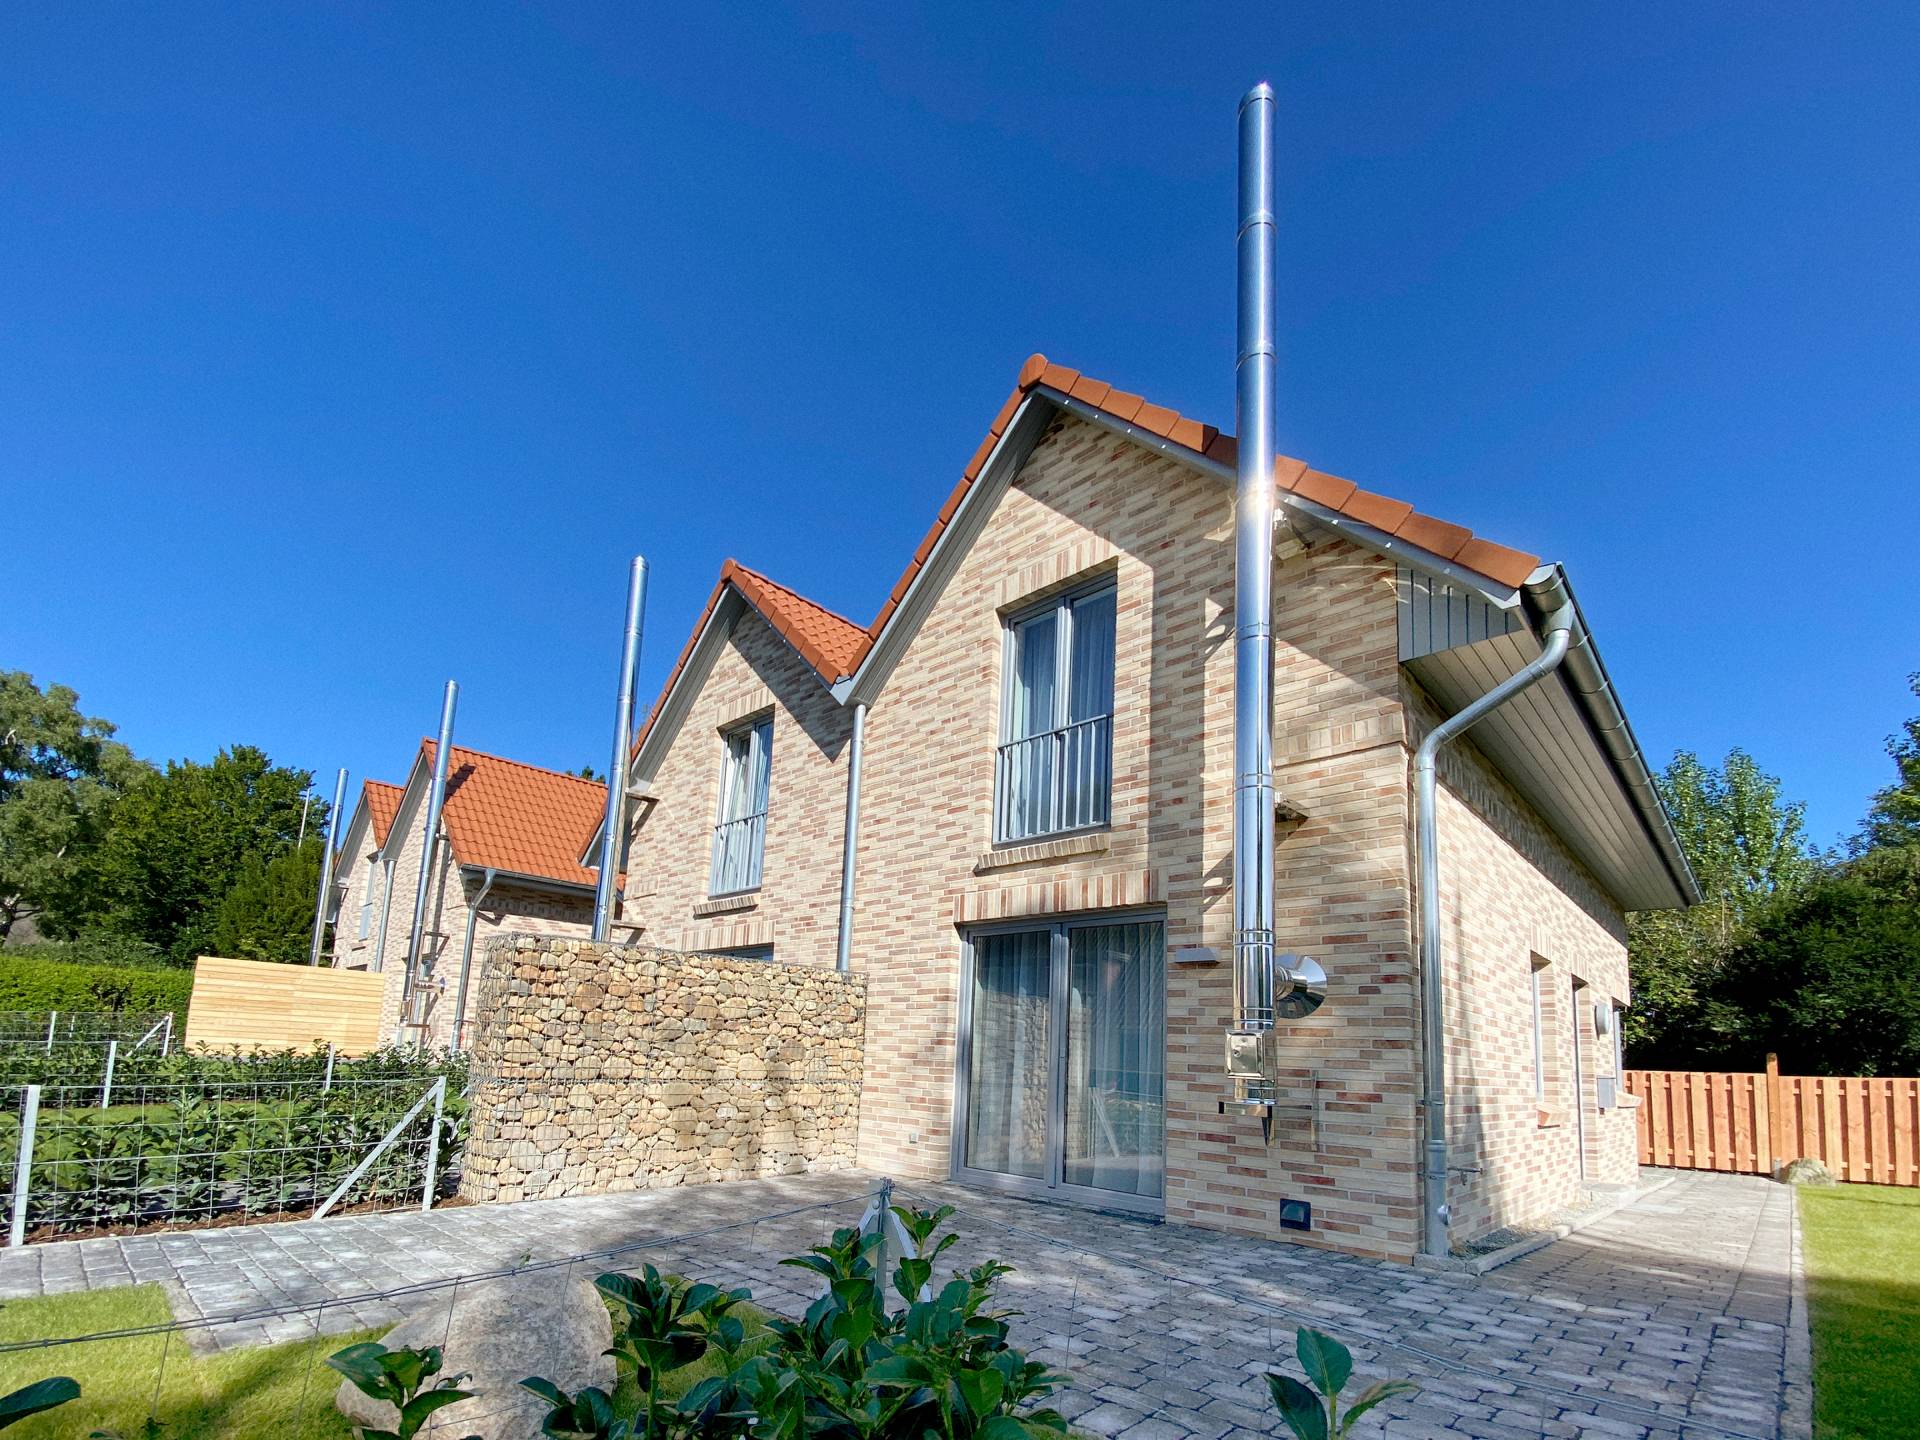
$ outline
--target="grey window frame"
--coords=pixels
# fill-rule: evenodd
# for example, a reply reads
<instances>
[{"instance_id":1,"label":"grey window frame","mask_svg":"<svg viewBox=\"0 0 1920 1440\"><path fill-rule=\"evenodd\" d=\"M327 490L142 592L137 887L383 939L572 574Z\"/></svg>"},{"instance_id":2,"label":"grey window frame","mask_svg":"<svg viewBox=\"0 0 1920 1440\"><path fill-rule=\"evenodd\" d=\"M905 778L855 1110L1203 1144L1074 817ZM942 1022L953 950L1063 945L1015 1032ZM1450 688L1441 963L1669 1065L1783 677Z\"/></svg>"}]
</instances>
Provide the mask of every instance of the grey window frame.
<instances>
[{"instance_id":1,"label":"grey window frame","mask_svg":"<svg viewBox=\"0 0 1920 1440\"><path fill-rule=\"evenodd\" d=\"M712 837L708 891L709 899L757 892L763 883L766 828L771 805L771 754L773 746L773 714L765 713L729 726L720 733L723 744L720 786ZM764 808L739 815L728 814L737 764L751 764L753 736L764 729L766 735L762 749L766 773ZM723 860L731 856L735 835L746 835L747 855L743 882L722 889ZM735 744L745 740L745 754L736 755ZM748 794L754 788L749 777Z\"/></svg>"},{"instance_id":2,"label":"grey window frame","mask_svg":"<svg viewBox=\"0 0 1920 1440\"><path fill-rule=\"evenodd\" d=\"M1113 745L1117 682L1109 685L1114 694L1105 715L1070 721L1073 647L1073 605L1106 593L1114 596L1114 683L1118 678L1118 576L1110 574L1064 589L1046 599L1008 611L1002 618L1002 671L999 730L995 756L992 827L992 843L996 846L1013 846L1108 829L1112 823ZM1015 834L1011 829L1010 753L1013 747L1051 737L1059 740L1063 754L1066 734L1076 728L1103 723L1106 752L1106 789L1097 819L1078 825L1062 824L1065 801L1066 766L1057 752L1053 764L1050 804L1052 825ZM1044 615L1052 615L1055 627L1054 684L1055 706L1054 723L1047 729L1017 739L1012 733L1020 629Z\"/></svg>"}]
</instances>

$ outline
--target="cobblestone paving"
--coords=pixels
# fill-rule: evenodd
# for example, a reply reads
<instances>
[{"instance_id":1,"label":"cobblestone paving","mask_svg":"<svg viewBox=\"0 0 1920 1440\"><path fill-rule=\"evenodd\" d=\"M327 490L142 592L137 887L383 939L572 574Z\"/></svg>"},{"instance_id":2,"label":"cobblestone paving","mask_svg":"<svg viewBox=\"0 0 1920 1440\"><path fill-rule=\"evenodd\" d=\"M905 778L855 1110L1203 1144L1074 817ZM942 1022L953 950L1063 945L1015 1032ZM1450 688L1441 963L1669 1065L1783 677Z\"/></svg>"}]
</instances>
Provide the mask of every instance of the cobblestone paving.
<instances>
[{"instance_id":1,"label":"cobblestone paving","mask_svg":"<svg viewBox=\"0 0 1920 1440\"><path fill-rule=\"evenodd\" d=\"M1264 1371L1291 1362L1292 1326L1305 1321L1337 1334L1354 1349L1360 1377L1409 1376L1422 1391L1382 1407L1378 1434L1399 1437L1604 1437L1608 1440L1699 1440L1726 1436L1799 1440L1781 1421L1793 1234L1790 1192L1758 1178L1688 1174L1573 1236L1476 1279L1016 1200L949 1185L901 1186L901 1199L955 1204L962 1241L947 1257L962 1266L993 1255L1018 1267L1004 1283L1022 1343L1075 1380L1059 1402L1081 1434L1130 1440L1237 1440L1282 1433L1266 1400ZM230 1346L379 1324L421 1304L458 1306L460 1288L300 1311L299 1306L631 1244L629 1261L752 1288L762 1302L791 1313L807 1302L804 1274L774 1262L859 1216L873 1177L843 1174L625 1195L29 1247L0 1255L0 1298L152 1280L167 1285L180 1316L256 1315L203 1332L202 1343Z\"/></svg>"}]
</instances>

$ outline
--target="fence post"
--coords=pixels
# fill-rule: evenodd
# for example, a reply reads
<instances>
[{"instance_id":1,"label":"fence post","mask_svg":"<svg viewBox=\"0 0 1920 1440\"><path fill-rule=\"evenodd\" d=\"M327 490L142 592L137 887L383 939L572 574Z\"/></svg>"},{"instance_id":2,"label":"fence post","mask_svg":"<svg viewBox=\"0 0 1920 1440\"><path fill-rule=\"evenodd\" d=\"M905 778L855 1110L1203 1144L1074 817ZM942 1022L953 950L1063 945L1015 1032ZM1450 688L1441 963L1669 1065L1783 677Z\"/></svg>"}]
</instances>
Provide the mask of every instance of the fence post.
<instances>
[{"instance_id":1,"label":"fence post","mask_svg":"<svg viewBox=\"0 0 1920 1440\"><path fill-rule=\"evenodd\" d=\"M101 1110L109 1109L117 1058L118 1040L110 1040L108 1044L100 1105Z\"/></svg>"},{"instance_id":2,"label":"fence post","mask_svg":"<svg viewBox=\"0 0 1920 1440\"><path fill-rule=\"evenodd\" d=\"M446 1085L446 1078L444 1074L435 1081L432 1114L426 1161L421 1210L426 1212L431 1210L437 1180L440 1132Z\"/></svg>"},{"instance_id":3,"label":"fence post","mask_svg":"<svg viewBox=\"0 0 1920 1440\"><path fill-rule=\"evenodd\" d=\"M8 1247L21 1247L25 1242L31 1167L41 1090L40 1085L27 1085L25 1089L14 1183L10 1230Z\"/></svg>"},{"instance_id":4,"label":"fence post","mask_svg":"<svg viewBox=\"0 0 1920 1440\"><path fill-rule=\"evenodd\" d=\"M59 1012L55 1010L50 1012L44 1049L46 1054L50 1054L53 1047L58 1016Z\"/></svg>"},{"instance_id":5,"label":"fence post","mask_svg":"<svg viewBox=\"0 0 1920 1440\"><path fill-rule=\"evenodd\" d=\"M1768 1115L1768 1132L1769 1156L1766 1174L1775 1175L1786 1162L1785 1121L1781 1081L1777 1053L1769 1052L1766 1057L1766 1100Z\"/></svg>"},{"instance_id":6,"label":"fence post","mask_svg":"<svg viewBox=\"0 0 1920 1440\"><path fill-rule=\"evenodd\" d=\"M334 1071L335 1057L335 1043L329 1041L322 1090L323 1095L330 1091Z\"/></svg>"},{"instance_id":7,"label":"fence post","mask_svg":"<svg viewBox=\"0 0 1920 1440\"><path fill-rule=\"evenodd\" d=\"M174 1015L170 1010L165 1017L165 1026L162 1036L161 1054L163 1059L169 1055L174 1023Z\"/></svg>"}]
</instances>

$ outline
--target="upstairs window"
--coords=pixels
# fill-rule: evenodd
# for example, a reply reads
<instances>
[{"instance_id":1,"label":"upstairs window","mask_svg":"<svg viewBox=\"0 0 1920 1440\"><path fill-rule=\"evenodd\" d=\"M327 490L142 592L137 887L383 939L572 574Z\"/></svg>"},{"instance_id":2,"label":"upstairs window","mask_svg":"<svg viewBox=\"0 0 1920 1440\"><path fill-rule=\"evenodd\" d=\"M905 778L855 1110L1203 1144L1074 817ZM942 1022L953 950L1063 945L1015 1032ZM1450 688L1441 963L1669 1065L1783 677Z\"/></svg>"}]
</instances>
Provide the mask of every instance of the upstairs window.
<instances>
[{"instance_id":1,"label":"upstairs window","mask_svg":"<svg viewBox=\"0 0 1920 1440\"><path fill-rule=\"evenodd\" d=\"M1072 593L1010 618L1006 630L1001 742L996 763L995 844L1105 826L1110 818L1112 723L1114 685L1116 590L1111 583Z\"/></svg>"},{"instance_id":2,"label":"upstairs window","mask_svg":"<svg viewBox=\"0 0 1920 1440\"><path fill-rule=\"evenodd\" d=\"M769 788L772 716L726 733L719 814L714 833L709 892L714 897L755 890L760 886Z\"/></svg>"}]
</instances>

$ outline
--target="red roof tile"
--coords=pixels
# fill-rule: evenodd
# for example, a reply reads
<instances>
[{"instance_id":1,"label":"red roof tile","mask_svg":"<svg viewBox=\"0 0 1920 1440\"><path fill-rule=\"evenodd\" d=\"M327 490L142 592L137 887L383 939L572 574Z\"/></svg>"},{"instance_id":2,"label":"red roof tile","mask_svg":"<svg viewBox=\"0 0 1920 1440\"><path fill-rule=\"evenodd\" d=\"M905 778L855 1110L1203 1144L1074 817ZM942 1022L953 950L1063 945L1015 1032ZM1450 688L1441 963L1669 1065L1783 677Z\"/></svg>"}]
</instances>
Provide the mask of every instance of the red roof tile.
<instances>
[{"instance_id":1,"label":"red roof tile","mask_svg":"<svg viewBox=\"0 0 1920 1440\"><path fill-rule=\"evenodd\" d=\"M404 792L404 787L374 780L364 781L362 803L368 807L372 827L375 849L384 846Z\"/></svg>"},{"instance_id":2,"label":"red roof tile","mask_svg":"<svg viewBox=\"0 0 1920 1440\"><path fill-rule=\"evenodd\" d=\"M864 629L729 559L635 742L636 752L686 664L699 637L726 587L731 583L830 685L854 673L897 609L1024 400L1037 388L1046 387L1227 466L1237 462L1235 437L1034 354L1021 367L1017 383L872 623ZM1353 482L1312 470L1303 461L1276 455L1275 486L1505 585L1518 587L1540 563L1537 557L1475 537L1471 531L1416 512L1411 505L1358 488Z\"/></svg>"},{"instance_id":3,"label":"red roof tile","mask_svg":"<svg viewBox=\"0 0 1920 1440\"><path fill-rule=\"evenodd\" d=\"M578 859L604 815L607 787L602 783L456 746L452 750L442 820L458 864L502 870L592 888L597 872L579 866ZM432 766L437 743L423 739L420 754L425 765Z\"/></svg>"}]
</instances>

